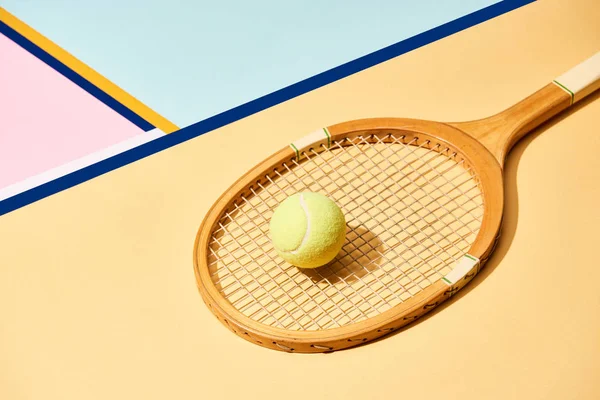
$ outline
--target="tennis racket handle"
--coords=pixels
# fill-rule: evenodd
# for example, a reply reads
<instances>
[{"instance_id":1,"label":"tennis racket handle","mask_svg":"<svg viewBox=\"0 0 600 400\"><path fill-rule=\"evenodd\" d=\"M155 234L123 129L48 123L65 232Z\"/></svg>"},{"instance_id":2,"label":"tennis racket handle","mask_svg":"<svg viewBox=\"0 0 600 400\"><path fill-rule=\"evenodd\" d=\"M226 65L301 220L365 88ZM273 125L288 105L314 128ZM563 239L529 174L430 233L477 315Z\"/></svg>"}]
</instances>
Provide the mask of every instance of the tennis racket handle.
<instances>
[{"instance_id":1,"label":"tennis racket handle","mask_svg":"<svg viewBox=\"0 0 600 400\"><path fill-rule=\"evenodd\" d=\"M528 133L543 123L593 92L600 88L600 52L570 70L528 97L500 113L481 120L457 123L450 123L477 139L489 149L502 166L505 158L512 146Z\"/></svg>"},{"instance_id":2,"label":"tennis racket handle","mask_svg":"<svg viewBox=\"0 0 600 400\"><path fill-rule=\"evenodd\" d=\"M573 104L600 88L600 51L593 56L589 58L555 79L553 83L569 94L571 97L571 104Z\"/></svg>"}]
</instances>

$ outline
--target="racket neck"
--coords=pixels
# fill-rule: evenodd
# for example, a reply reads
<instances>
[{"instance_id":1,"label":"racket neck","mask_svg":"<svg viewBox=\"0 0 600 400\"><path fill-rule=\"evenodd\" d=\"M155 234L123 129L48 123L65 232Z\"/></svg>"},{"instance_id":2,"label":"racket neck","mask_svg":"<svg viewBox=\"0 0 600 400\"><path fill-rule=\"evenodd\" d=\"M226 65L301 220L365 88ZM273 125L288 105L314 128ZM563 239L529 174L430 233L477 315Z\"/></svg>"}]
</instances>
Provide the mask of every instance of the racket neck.
<instances>
[{"instance_id":1,"label":"racket neck","mask_svg":"<svg viewBox=\"0 0 600 400\"><path fill-rule=\"evenodd\" d=\"M502 167L506 155L515 143L527 134L543 123L567 108L572 104L572 98L568 93L552 82L513 106L496 115L481 120L452 124L472 136L483 144L494 156Z\"/></svg>"}]
</instances>

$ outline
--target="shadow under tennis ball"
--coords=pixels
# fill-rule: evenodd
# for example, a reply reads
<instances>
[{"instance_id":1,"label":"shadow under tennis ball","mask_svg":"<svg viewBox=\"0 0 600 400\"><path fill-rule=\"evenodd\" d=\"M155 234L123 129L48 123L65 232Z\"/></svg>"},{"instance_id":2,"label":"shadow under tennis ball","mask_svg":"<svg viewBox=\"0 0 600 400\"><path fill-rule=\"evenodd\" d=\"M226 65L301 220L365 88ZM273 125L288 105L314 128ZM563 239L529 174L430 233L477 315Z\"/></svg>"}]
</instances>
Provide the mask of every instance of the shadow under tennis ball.
<instances>
[{"instance_id":1,"label":"shadow under tennis ball","mask_svg":"<svg viewBox=\"0 0 600 400\"><path fill-rule=\"evenodd\" d=\"M515 235L518 223L518 199L517 176L518 166L522 156L530 144L542 133L588 104L600 98L600 91L582 100L567 111L560 114L544 123L522 139L513 147L505 161L504 174L505 204L501 234L495 250L479 272L467 285L450 298L415 321L401 328L379 338L356 346L357 347L367 346L403 332L431 318L465 296L489 276L500 264L510 248ZM351 350L355 347L338 351Z\"/></svg>"},{"instance_id":2,"label":"shadow under tennis ball","mask_svg":"<svg viewBox=\"0 0 600 400\"><path fill-rule=\"evenodd\" d=\"M348 225L345 243L340 252L333 261L326 265L315 269L299 269L315 283L321 283L334 284L339 283L350 284L364 277L381 266L381 259L385 252L385 247L382 241L371 231L363 226L352 227Z\"/></svg>"}]
</instances>

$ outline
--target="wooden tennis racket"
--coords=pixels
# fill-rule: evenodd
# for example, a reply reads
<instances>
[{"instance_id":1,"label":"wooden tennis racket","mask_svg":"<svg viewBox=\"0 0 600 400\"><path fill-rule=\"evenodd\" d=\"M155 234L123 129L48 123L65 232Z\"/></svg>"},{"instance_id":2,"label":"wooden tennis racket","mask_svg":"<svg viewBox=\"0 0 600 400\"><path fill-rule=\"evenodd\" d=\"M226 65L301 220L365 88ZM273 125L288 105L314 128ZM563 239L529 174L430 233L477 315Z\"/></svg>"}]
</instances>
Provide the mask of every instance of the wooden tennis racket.
<instances>
[{"instance_id":1,"label":"wooden tennis racket","mask_svg":"<svg viewBox=\"0 0 600 400\"><path fill-rule=\"evenodd\" d=\"M269 348L291 352L325 352L347 348L376 339L417 319L453 295L472 279L492 253L500 232L504 203L502 167L508 150L525 134L594 91L600 86L600 57L598 53L509 109L485 119L459 123L442 123L410 119L384 118L358 120L330 126L310 134L271 156L244 175L227 190L211 208L201 225L196 238L194 252L195 275L202 298L219 320L235 333L252 342ZM347 238L342 250L330 264L314 270L303 270L288 264L278 257L268 235L270 217L280 202L298 191L320 192L334 200L344 211L347 223Z\"/></svg>"}]
</instances>

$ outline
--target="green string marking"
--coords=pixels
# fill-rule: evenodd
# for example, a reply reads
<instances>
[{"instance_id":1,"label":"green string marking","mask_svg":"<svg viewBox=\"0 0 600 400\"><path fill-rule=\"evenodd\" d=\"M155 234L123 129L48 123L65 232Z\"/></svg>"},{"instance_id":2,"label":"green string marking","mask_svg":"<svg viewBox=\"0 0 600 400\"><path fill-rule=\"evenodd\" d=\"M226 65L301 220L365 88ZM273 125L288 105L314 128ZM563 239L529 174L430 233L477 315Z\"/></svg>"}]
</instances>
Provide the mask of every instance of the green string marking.
<instances>
[{"instance_id":1,"label":"green string marking","mask_svg":"<svg viewBox=\"0 0 600 400\"><path fill-rule=\"evenodd\" d=\"M554 83L559 86L564 90L569 93L571 97L571 101L570 105L573 105L574 101L574 93L565 86L559 82L555 80L553 80Z\"/></svg>"},{"instance_id":2,"label":"green string marking","mask_svg":"<svg viewBox=\"0 0 600 400\"><path fill-rule=\"evenodd\" d=\"M330 133L329 133L327 128L323 128L323 130L325 134L327 137L327 147L330 148L331 146L331 137Z\"/></svg>"},{"instance_id":3,"label":"green string marking","mask_svg":"<svg viewBox=\"0 0 600 400\"><path fill-rule=\"evenodd\" d=\"M466 257L472 260L477 262L477 259L473 257L468 254L465 254L465 258Z\"/></svg>"},{"instance_id":4,"label":"green string marking","mask_svg":"<svg viewBox=\"0 0 600 400\"><path fill-rule=\"evenodd\" d=\"M298 161L300 157L299 156L299 151L296 146L292 143L289 145L292 147L296 154L296 158Z\"/></svg>"},{"instance_id":5,"label":"green string marking","mask_svg":"<svg viewBox=\"0 0 600 400\"><path fill-rule=\"evenodd\" d=\"M331 148L331 136L327 128L322 128L323 132L324 132L327 139L327 148ZM290 147L295 151L297 160L300 160L300 153L298 148L294 143L290 143ZM313 137L318 134L318 131L316 131L309 135L309 136L311 140L315 138ZM306 145L306 140L308 137L301 140L302 146ZM322 139L319 138L319 143Z\"/></svg>"}]
</instances>

